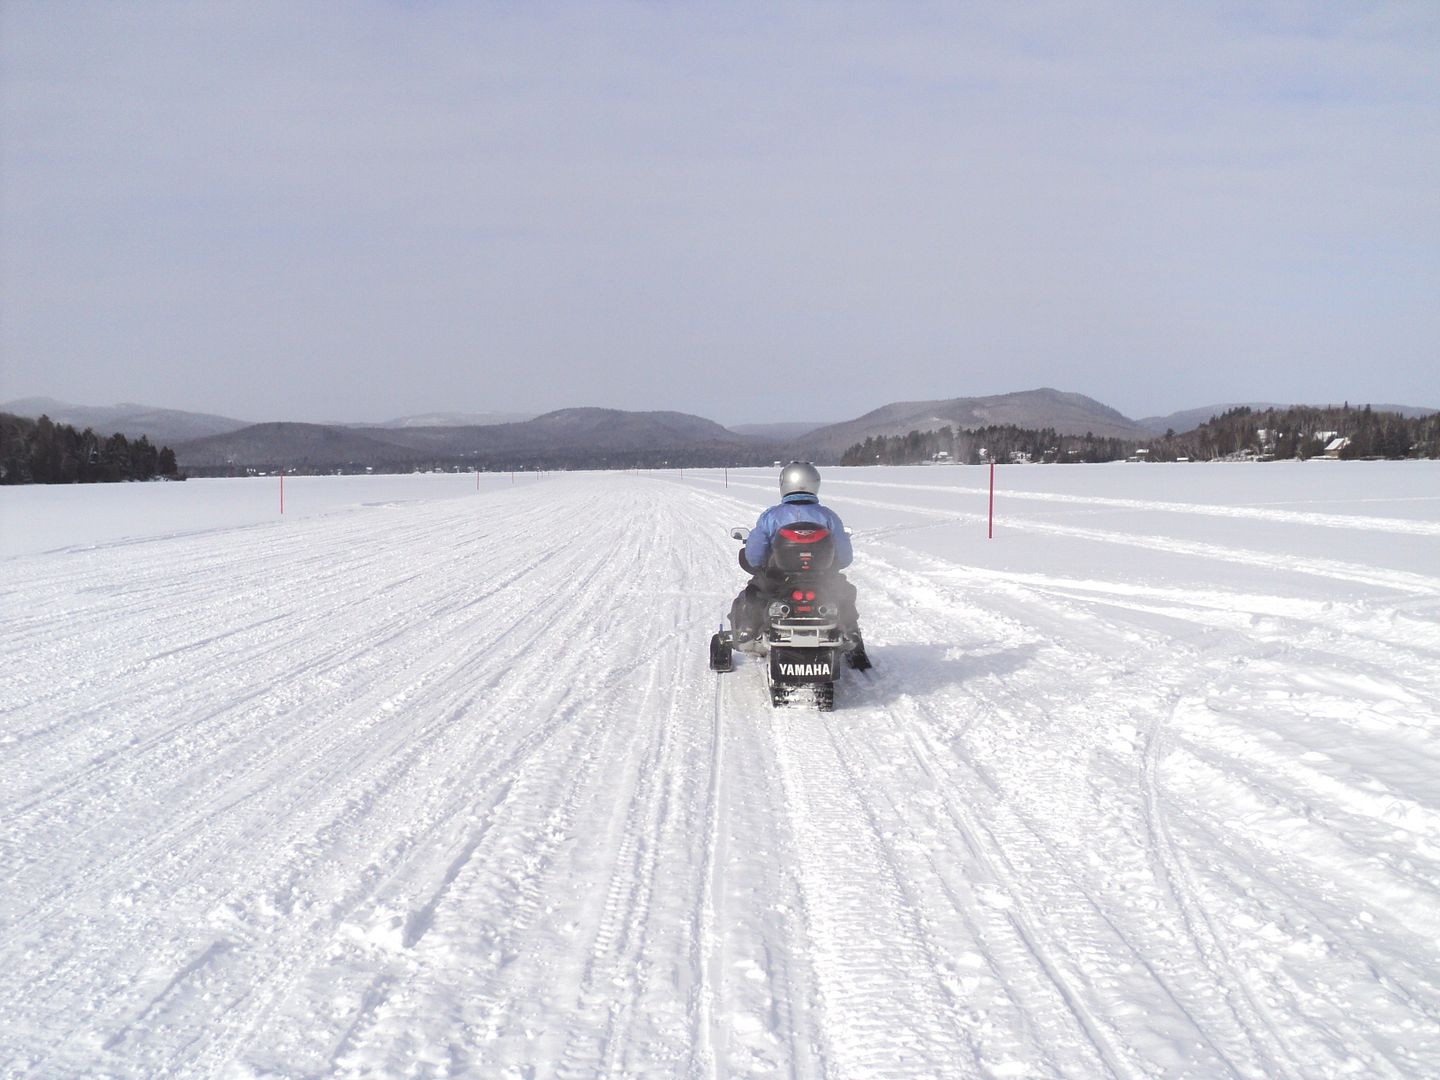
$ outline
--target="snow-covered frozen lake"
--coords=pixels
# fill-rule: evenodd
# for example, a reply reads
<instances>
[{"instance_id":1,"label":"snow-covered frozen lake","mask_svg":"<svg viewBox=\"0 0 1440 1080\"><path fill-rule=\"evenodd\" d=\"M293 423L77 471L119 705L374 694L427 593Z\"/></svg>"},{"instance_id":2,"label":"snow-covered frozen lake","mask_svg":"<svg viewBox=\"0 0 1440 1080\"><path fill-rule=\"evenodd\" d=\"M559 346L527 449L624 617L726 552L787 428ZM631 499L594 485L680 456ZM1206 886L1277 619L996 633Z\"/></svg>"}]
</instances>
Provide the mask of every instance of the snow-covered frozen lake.
<instances>
[{"instance_id":1,"label":"snow-covered frozen lake","mask_svg":"<svg viewBox=\"0 0 1440 1080\"><path fill-rule=\"evenodd\" d=\"M1310 463L1012 467L998 469L995 539L986 540L987 471L963 467L825 470L824 496L854 530L861 609L875 671L841 681L835 712L771 711L756 662L720 677L706 669L706 641L742 582L726 526L750 523L775 492L772 471L598 474L288 478L282 518L276 478L0 491L0 1075L150 1077L1419 1077L1440 1075L1440 463Z\"/></svg>"},{"instance_id":2,"label":"snow-covered frozen lake","mask_svg":"<svg viewBox=\"0 0 1440 1080\"><path fill-rule=\"evenodd\" d=\"M94 546L124 540L171 536L271 522L283 515L290 520L348 509L458 497L537 481L537 474L423 474L337 477L287 476L282 483L278 476L237 479L197 479L178 484L166 482L0 488L0 557Z\"/></svg>"}]
</instances>

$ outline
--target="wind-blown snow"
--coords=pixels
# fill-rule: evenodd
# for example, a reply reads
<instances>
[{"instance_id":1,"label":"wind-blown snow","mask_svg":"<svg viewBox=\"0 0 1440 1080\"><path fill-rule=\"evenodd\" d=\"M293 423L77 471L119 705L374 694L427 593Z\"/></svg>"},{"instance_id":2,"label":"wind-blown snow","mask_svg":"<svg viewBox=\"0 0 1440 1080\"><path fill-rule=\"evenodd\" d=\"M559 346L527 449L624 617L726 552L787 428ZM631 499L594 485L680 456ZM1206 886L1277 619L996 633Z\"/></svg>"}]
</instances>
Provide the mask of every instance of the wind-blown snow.
<instances>
[{"instance_id":1,"label":"wind-blown snow","mask_svg":"<svg viewBox=\"0 0 1440 1080\"><path fill-rule=\"evenodd\" d=\"M507 476L288 480L282 520L272 479L0 492L6 552L0 584L0 1074L7 1076L940 1077L1427 1076L1440 1074L1440 469L1433 463L1002 467L994 540L985 540L986 472L970 468L826 470L824 495L856 532L855 579L875 671L841 681L834 714L771 710L755 661L723 677L707 671L705 643L742 581L725 526L749 523L774 492L769 471Z\"/></svg>"}]
</instances>

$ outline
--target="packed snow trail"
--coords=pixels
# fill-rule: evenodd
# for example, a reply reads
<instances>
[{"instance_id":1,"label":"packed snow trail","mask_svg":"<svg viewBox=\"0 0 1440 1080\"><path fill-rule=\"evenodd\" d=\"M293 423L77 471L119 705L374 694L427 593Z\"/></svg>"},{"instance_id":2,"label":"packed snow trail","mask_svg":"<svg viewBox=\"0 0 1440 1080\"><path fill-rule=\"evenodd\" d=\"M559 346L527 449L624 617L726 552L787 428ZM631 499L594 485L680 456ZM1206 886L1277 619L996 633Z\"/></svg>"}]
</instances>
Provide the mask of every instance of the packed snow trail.
<instances>
[{"instance_id":1,"label":"packed snow trail","mask_svg":"<svg viewBox=\"0 0 1440 1080\"><path fill-rule=\"evenodd\" d=\"M0 796L0 1075L525 1077L1422 1076L1440 1073L1440 514L1433 503L1217 508L1216 500L1111 490L1087 511L1067 491L1031 492L1004 545L985 546L967 470L832 470L826 497L856 530L856 580L876 670L841 682L835 714L771 710L754 661L721 678L707 671L705 642L741 583L726 526L748 523L772 494L769 474L577 474L440 501L394 502L313 517L17 557L3 563L0 722L6 765ZM1114 484L1117 474L1060 469L1067 482ZM1357 534L1350 549L1314 539Z\"/></svg>"}]
</instances>

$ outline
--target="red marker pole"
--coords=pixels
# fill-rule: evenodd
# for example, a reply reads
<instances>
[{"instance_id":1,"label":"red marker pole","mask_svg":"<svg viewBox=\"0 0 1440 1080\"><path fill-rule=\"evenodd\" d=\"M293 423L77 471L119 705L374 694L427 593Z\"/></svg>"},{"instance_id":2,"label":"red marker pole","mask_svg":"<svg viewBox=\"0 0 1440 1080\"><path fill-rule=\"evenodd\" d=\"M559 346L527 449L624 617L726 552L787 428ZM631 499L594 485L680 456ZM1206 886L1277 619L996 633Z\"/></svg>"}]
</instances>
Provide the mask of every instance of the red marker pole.
<instances>
[{"instance_id":1,"label":"red marker pole","mask_svg":"<svg viewBox=\"0 0 1440 1080\"><path fill-rule=\"evenodd\" d=\"M994 500L995 478L995 464L993 459L990 464L989 516L988 538L993 540L993 520Z\"/></svg>"}]
</instances>

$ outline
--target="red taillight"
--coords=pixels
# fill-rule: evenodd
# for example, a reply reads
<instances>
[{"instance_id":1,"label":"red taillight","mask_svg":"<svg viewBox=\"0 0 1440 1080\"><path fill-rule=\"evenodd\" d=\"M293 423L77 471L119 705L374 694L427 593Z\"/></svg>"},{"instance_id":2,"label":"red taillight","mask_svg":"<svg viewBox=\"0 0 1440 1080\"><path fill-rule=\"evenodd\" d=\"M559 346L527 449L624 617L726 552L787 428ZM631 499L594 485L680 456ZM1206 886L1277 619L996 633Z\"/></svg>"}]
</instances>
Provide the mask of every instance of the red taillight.
<instances>
[{"instance_id":1,"label":"red taillight","mask_svg":"<svg viewBox=\"0 0 1440 1080\"><path fill-rule=\"evenodd\" d=\"M825 528L799 528L792 526L784 526L779 531L780 536L791 542L803 544L812 544L824 540L829 534L829 530Z\"/></svg>"},{"instance_id":2,"label":"red taillight","mask_svg":"<svg viewBox=\"0 0 1440 1080\"><path fill-rule=\"evenodd\" d=\"M800 601L805 599L805 593L801 590L796 589L792 593L792 599L796 601Z\"/></svg>"},{"instance_id":3,"label":"red taillight","mask_svg":"<svg viewBox=\"0 0 1440 1080\"><path fill-rule=\"evenodd\" d=\"M805 601L813 601L815 598L815 593L812 591L807 591L804 596Z\"/></svg>"}]
</instances>

